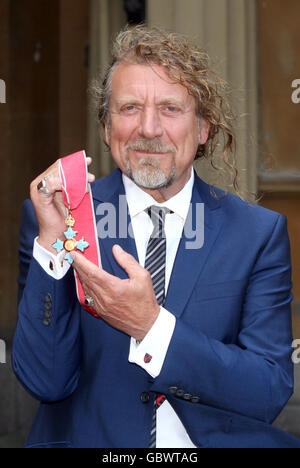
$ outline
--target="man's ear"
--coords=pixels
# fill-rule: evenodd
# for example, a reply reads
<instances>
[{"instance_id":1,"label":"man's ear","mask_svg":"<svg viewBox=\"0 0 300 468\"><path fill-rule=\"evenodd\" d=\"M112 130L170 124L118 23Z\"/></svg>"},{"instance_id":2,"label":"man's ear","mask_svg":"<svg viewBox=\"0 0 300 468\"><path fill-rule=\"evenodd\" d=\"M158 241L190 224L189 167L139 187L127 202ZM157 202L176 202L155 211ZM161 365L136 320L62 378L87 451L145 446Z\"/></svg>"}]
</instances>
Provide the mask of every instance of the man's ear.
<instances>
[{"instance_id":1,"label":"man's ear","mask_svg":"<svg viewBox=\"0 0 300 468\"><path fill-rule=\"evenodd\" d=\"M201 118L199 124L199 144L204 145L206 142L208 138L210 129L210 125L205 119Z\"/></svg>"}]
</instances>

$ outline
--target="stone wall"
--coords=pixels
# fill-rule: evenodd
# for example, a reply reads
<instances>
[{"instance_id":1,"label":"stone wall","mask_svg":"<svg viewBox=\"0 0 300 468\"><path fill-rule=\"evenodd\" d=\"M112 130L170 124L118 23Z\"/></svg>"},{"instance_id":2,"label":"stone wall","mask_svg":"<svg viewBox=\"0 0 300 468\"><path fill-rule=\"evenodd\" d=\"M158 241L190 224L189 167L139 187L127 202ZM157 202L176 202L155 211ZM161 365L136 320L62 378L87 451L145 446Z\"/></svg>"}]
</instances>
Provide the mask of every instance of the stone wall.
<instances>
[{"instance_id":1,"label":"stone wall","mask_svg":"<svg viewBox=\"0 0 300 468\"><path fill-rule=\"evenodd\" d=\"M32 423L36 411L38 407L38 402L31 397L14 375L11 365L11 351L7 349L6 364L0 364L0 448L18 447L22 447L27 433Z\"/></svg>"}]
</instances>

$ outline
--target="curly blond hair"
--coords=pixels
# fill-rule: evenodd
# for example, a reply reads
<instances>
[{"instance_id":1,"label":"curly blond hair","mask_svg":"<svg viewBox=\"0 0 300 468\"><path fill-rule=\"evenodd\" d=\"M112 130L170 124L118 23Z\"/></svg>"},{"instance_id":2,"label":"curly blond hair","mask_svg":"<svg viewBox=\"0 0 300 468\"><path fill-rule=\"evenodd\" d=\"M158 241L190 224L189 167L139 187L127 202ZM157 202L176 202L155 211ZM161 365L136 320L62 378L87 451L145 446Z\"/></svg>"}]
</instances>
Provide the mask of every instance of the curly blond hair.
<instances>
[{"instance_id":1,"label":"curly blond hair","mask_svg":"<svg viewBox=\"0 0 300 468\"><path fill-rule=\"evenodd\" d=\"M231 185L239 197L238 176L235 155L235 136L233 128L234 115L228 100L228 85L210 68L210 61L207 53L200 48L184 35L167 31L157 27L150 28L144 25L139 25L134 27L126 26L117 36L112 47L112 59L103 80L94 80L91 84L90 90L94 97L98 118L103 127L110 124L109 105L113 73L118 64L124 61L137 64L146 64L150 66L154 64L163 66L171 79L185 86L189 93L195 98L197 115L207 121L210 127L208 139L204 145L199 145L194 159L207 157L214 169L229 172L232 181ZM222 159L225 167L219 167L214 161L216 147L222 145Z\"/></svg>"}]
</instances>

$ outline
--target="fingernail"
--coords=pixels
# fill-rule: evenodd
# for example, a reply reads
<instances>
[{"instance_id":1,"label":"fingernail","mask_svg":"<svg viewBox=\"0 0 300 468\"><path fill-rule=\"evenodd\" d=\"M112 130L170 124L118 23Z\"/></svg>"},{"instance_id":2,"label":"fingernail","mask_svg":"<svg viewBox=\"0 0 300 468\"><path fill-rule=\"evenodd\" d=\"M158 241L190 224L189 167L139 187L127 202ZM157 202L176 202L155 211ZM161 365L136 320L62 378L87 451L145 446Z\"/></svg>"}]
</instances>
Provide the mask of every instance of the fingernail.
<instances>
[{"instance_id":1,"label":"fingernail","mask_svg":"<svg viewBox=\"0 0 300 468\"><path fill-rule=\"evenodd\" d=\"M116 253L118 254L122 252L122 248L117 244L115 244L114 247Z\"/></svg>"}]
</instances>

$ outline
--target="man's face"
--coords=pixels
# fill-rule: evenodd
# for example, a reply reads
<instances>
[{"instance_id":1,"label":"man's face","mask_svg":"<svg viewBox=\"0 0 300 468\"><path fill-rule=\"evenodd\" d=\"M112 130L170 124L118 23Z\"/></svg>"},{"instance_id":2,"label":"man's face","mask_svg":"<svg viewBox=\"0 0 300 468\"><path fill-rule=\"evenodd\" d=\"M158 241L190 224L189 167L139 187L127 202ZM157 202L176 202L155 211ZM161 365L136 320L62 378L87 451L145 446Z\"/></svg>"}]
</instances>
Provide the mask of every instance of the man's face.
<instances>
[{"instance_id":1,"label":"man's face","mask_svg":"<svg viewBox=\"0 0 300 468\"><path fill-rule=\"evenodd\" d=\"M186 88L178 83L172 83L162 66L154 65L150 66L137 64L130 64L123 62L113 71L110 105L110 125L106 129L106 139L110 147L114 160L123 172L133 179L135 183L143 188L151 190L172 187L172 194L177 193L185 184L190 176L190 171L199 143L204 144L207 138L208 129L206 124L200 126L196 113L194 98L188 92Z\"/></svg>"}]
</instances>

